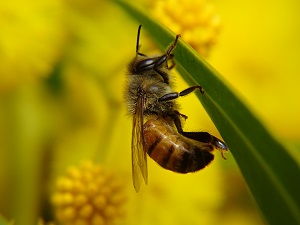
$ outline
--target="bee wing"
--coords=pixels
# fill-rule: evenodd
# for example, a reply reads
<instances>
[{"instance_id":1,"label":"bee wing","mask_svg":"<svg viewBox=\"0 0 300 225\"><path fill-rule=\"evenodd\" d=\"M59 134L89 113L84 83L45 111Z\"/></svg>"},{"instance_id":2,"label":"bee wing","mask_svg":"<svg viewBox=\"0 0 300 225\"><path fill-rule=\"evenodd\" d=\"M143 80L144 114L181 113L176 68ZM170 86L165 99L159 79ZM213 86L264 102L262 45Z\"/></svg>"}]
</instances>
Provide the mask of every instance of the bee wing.
<instances>
[{"instance_id":1,"label":"bee wing","mask_svg":"<svg viewBox=\"0 0 300 225\"><path fill-rule=\"evenodd\" d=\"M147 161L146 151L144 149L143 123L143 114L144 100L144 96L140 96L138 99L137 104L136 111L134 115L133 116L133 120L132 141L131 145L132 151L132 172L133 184L135 188L136 192L138 192L139 191L142 179L142 176L146 184L148 180Z\"/></svg>"}]
</instances>

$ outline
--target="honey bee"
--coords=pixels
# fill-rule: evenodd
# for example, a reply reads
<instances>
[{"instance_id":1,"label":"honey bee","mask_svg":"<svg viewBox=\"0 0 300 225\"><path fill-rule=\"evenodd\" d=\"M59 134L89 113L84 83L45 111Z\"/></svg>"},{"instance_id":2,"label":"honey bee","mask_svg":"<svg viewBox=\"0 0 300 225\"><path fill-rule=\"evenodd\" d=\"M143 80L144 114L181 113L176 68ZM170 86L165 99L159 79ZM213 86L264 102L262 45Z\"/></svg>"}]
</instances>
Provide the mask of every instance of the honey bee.
<instances>
[{"instance_id":1,"label":"honey bee","mask_svg":"<svg viewBox=\"0 0 300 225\"><path fill-rule=\"evenodd\" d=\"M133 118L132 141L131 145L132 157L132 175L134 188L138 193L143 178L147 185L148 180L147 161L147 154L162 167L168 170L180 173L187 173L197 171L205 167L215 158L211 152L215 149L221 150L223 158L225 159L223 152L228 150L226 144L222 141L206 132L187 132L182 129L182 120L188 117L178 112L179 107L176 99L197 90L204 94L202 88L198 85L190 87L180 92L174 92L172 89L172 78L169 71L175 66L173 50L174 50L180 36L181 35L177 35L174 42L168 47L165 53L161 55L149 56L139 52L139 44L141 24L138 29L136 48L136 56L128 65L127 86L125 96L129 113ZM171 60L171 65L168 64Z\"/></svg>"}]
</instances>

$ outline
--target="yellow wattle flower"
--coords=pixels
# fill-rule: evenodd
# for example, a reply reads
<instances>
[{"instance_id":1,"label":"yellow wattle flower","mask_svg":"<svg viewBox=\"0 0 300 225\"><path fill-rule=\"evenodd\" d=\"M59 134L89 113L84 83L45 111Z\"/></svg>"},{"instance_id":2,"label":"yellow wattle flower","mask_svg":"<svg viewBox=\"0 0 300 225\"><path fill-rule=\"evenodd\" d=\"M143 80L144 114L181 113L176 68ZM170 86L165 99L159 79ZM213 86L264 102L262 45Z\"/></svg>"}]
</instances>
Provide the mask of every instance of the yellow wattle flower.
<instances>
[{"instance_id":1,"label":"yellow wattle flower","mask_svg":"<svg viewBox=\"0 0 300 225\"><path fill-rule=\"evenodd\" d=\"M197 51L204 56L208 56L211 46L216 42L216 38L219 32L220 26L220 21L219 17L215 12L214 8L208 3L204 0L168 0L164 1L156 1L152 6L152 10L155 17L161 22L177 34L181 34L182 38L188 43Z\"/></svg>"},{"instance_id":2,"label":"yellow wattle flower","mask_svg":"<svg viewBox=\"0 0 300 225\"><path fill-rule=\"evenodd\" d=\"M124 184L111 172L107 171L103 168L89 161L85 161L78 167L69 167L67 170L67 174L61 177L57 180L56 189L52 197L52 202L54 206L57 221L65 225L93 225L112 224L116 219L120 218L124 215L123 206L126 201L126 197L123 192L124 188Z\"/></svg>"}]
</instances>

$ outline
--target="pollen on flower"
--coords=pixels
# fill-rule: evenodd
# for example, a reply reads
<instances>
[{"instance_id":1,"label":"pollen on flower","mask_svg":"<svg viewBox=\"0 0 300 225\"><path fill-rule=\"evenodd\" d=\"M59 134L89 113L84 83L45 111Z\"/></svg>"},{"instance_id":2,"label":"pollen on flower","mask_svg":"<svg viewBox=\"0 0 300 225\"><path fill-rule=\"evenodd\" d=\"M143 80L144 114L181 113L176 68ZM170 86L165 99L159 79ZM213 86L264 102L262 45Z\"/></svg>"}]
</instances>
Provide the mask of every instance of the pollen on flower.
<instances>
[{"instance_id":1,"label":"pollen on flower","mask_svg":"<svg viewBox=\"0 0 300 225\"><path fill-rule=\"evenodd\" d=\"M74 200L74 204L75 206L79 206L83 205L88 202L88 197L86 195L79 193L81 194L75 195Z\"/></svg>"},{"instance_id":2,"label":"pollen on flower","mask_svg":"<svg viewBox=\"0 0 300 225\"><path fill-rule=\"evenodd\" d=\"M182 38L188 43L197 51L204 56L208 56L211 47L215 44L217 36L219 32L220 26L220 21L219 17L216 13L212 5L206 2L206 0L166 0L164 1L155 1L155 3L152 3L152 11L155 17L173 31L178 34L181 34Z\"/></svg>"},{"instance_id":3,"label":"pollen on flower","mask_svg":"<svg viewBox=\"0 0 300 225\"><path fill-rule=\"evenodd\" d=\"M83 218L88 218L92 215L93 211L93 206L92 208L91 204L85 204L87 205L83 205L80 209L79 212L79 216Z\"/></svg>"},{"instance_id":4,"label":"pollen on flower","mask_svg":"<svg viewBox=\"0 0 300 225\"><path fill-rule=\"evenodd\" d=\"M56 218L59 223L65 225L79 225L92 224L90 225L112 224L116 219L120 218L124 215L123 210L123 206L126 201L126 198L123 192L124 188L124 184L118 179L114 173L107 171L98 165L96 165L89 161L84 161L78 168L72 167L68 168L65 176L60 177L57 181L55 191L52 196L52 202L54 206Z\"/></svg>"},{"instance_id":5,"label":"pollen on flower","mask_svg":"<svg viewBox=\"0 0 300 225\"><path fill-rule=\"evenodd\" d=\"M57 182L57 188L61 190L69 190L73 189L73 183L72 179L67 178L63 177L62 177L58 179Z\"/></svg>"},{"instance_id":6,"label":"pollen on flower","mask_svg":"<svg viewBox=\"0 0 300 225\"><path fill-rule=\"evenodd\" d=\"M105 207L107 203L106 198L105 196L101 195L100 195L96 197L93 202L96 207L101 210L103 210Z\"/></svg>"},{"instance_id":7,"label":"pollen on flower","mask_svg":"<svg viewBox=\"0 0 300 225\"><path fill-rule=\"evenodd\" d=\"M81 177L81 173L78 168L71 166L67 169L68 178L69 177L73 179L79 179Z\"/></svg>"}]
</instances>

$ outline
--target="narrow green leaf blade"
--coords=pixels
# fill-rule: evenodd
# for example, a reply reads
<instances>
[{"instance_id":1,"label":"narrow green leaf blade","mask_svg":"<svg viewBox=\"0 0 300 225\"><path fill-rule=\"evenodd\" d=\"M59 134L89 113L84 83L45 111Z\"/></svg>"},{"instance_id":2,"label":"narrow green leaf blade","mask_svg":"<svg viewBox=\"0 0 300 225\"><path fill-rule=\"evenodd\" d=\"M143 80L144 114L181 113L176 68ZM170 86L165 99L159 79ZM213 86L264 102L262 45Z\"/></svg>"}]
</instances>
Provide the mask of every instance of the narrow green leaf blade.
<instances>
[{"instance_id":1,"label":"narrow green leaf blade","mask_svg":"<svg viewBox=\"0 0 300 225\"><path fill-rule=\"evenodd\" d=\"M300 176L299 163L284 147L280 142L275 139L263 125L229 87L217 72L187 44L184 41L180 40L174 52L177 64L177 68L185 80L191 85L199 84L203 87L205 94L196 93L198 97L229 147L237 162L241 171L256 201L267 221L271 224L300 224ZM174 39L176 35L158 23L142 10L126 2L116 0L116 2L143 26L162 49L165 49Z\"/></svg>"}]
</instances>

